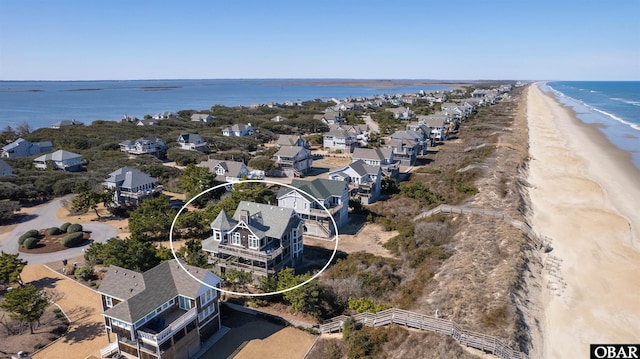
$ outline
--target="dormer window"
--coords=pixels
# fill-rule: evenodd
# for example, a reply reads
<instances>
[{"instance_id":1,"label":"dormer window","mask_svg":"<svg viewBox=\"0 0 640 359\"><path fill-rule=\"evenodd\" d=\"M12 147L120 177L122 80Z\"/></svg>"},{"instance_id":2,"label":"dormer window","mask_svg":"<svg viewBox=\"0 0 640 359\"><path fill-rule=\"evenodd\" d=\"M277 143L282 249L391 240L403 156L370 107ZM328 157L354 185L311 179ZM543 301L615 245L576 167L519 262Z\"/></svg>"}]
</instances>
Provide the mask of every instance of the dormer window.
<instances>
[{"instance_id":1,"label":"dormer window","mask_svg":"<svg viewBox=\"0 0 640 359\"><path fill-rule=\"evenodd\" d=\"M241 237L239 232L234 232L232 236L232 244L235 245L241 245Z\"/></svg>"}]
</instances>

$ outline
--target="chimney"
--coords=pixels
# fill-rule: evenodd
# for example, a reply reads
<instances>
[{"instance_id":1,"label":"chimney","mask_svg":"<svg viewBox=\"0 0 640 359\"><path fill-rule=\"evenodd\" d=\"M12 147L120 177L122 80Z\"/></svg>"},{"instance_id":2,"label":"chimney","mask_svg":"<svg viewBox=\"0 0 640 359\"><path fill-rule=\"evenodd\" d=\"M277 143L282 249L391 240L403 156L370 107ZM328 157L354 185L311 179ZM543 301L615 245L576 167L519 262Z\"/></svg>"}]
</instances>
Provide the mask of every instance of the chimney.
<instances>
[{"instance_id":1,"label":"chimney","mask_svg":"<svg viewBox=\"0 0 640 359\"><path fill-rule=\"evenodd\" d=\"M249 220L249 211L247 210L243 210L239 211L239 221L241 221L245 223L246 224L248 224Z\"/></svg>"}]
</instances>

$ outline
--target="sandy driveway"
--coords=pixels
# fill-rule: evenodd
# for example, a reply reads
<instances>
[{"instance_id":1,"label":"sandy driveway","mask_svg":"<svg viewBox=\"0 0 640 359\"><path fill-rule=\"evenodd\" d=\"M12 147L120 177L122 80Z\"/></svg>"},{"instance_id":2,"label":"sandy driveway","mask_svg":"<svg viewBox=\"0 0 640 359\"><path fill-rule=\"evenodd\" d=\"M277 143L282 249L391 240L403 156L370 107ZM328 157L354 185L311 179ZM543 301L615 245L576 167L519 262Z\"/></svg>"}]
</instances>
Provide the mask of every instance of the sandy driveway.
<instances>
[{"instance_id":1,"label":"sandy driveway","mask_svg":"<svg viewBox=\"0 0 640 359\"><path fill-rule=\"evenodd\" d=\"M85 358L91 355L99 356L101 348L107 346L108 342L104 326L100 297L96 292L60 274L55 272L40 264L28 264L20 275L25 283L31 283L53 293L53 298L70 319L70 326L66 335L48 347L33 355L33 359L64 358Z\"/></svg>"},{"instance_id":2,"label":"sandy driveway","mask_svg":"<svg viewBox=\"0 0 640 359\"><path fill-rule=\"evenodd\" d=\"M18 237L30 229L42 229L52 227L57 227L65 222L56 217L56 213L62 205L62 199L57 199L39 207L26 216L24 220L15 226L12 231L2 236L2 241L0 241L0 250L9 253L20 253L20 257L32 264L54 262L83 255L84 246L78 247L52 253L38 254L27 254L18 251ZM81 223L85 231L91 232L91 240L98 242L106 242L108 239L117 235L117 229L111 225L96 223Z\"/></svg>"}]
</instances>

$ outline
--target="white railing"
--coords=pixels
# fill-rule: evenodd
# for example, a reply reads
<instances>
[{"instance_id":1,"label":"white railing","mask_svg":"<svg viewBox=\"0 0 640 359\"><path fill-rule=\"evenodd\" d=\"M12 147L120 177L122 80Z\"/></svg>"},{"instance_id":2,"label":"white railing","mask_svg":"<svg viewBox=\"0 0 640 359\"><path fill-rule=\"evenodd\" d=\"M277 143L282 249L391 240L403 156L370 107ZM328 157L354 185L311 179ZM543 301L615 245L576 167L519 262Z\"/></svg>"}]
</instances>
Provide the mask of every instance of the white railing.
<instances>
[{"instance_id":1,"label":"white railing","mask_svg":"<svg viewBox=\"0 0 640 359\"><path fill-rule=\"evenodd\" d=\"M119 342L115 341L111 343L106 347L100 350L100 354L102 358L106 357L112 354L116 351L118 350L118 343Z\"/></svg>"},{"instance_id":2,"label":"white railing","mask_svg":"<svg viewBox=\"0 0 640 359\"><path fill-rule=\"evenodd\" d=\"M138 336L143 340L147 341L157 346L157 345L161 344L164 340L172 336L176 331L181 329L185 326L196 317L197 313L196 307L192 308L183 315L170 324L170 325L159 333L155 334L150 333L139 330L137 332Z\"/></svg>"}]
</instances>

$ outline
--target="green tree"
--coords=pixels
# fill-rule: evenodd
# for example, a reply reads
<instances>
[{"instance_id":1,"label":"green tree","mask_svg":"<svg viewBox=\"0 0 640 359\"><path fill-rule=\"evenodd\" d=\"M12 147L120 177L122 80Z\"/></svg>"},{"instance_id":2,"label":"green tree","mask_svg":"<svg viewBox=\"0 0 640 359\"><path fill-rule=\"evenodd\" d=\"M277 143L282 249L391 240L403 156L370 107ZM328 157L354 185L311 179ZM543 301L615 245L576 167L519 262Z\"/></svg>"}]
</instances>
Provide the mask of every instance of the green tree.
<instances>
[{"instance_id":1,"label":"green tree","mask_svg":"<svg viewBox=\"0 0 640 359\"><path fill-rule=\"evenodd\" d=\"M208 168L196 166L192 164L189 164L182 173L178 182L178 188L179 188L187 193L187 198L190 199L196 196L205 190L215 186L216 182L212 174ZM201 208L205 206L208 201L219 195L221 191L214 190L200 196L192 202L196 206Z\"/></svg>"},{"instance_id":2,"label":"green tree","mask_svg":"<svg viewBox=\"0 0 640 359\"><path fill-rule=\"evenodd\" d=\"M291 305L291 313L302 312L316 316L320 315L319 306L322 292L316 278L314 280L301 287L288 291L283 294L283 298ZM293 268L287 268L278 272L278 283L277 288L279 291L291 288L309 279L311 276L310 274L296 275Z\"/></svg>"},{"instance_id":3,"label":"green tree","mask_svg":"<svg viewBox=\"0 0 640 359\"><path fill-rule=\"evenodd\" d=\"M161 257L167 254L163 251L159 252L157 247L153 243L134 239L126 239L112 238L104 243L93 242L86 250L84 256L88 263L92 265L98 264L113 265L141 272L151 269L161 263Z\"/></svg>"},{"instance_id":4,"label":"green tree","mask_svg":"<svg viewBox=\"0 0 640 359\"><path fill-rule=\"evenodd\" d=\"M248 164L250 167L255 169L267 172L274 170L276 166L275 162L270 158L265 156L257 156L249 161Z\"/></svg>"},{"instance_id":5,"label":"green tree","mask_svg":"<svg viewBox=\"0 0 640 359\"><path fill-rule=\"evenodd\" d=\"M141 240L167 239L171 224L177 212L169 207L169 199L163 195L158 197L149 199L142 202L140 206L133 211L130 216L128 221L132 239Z\"/></svg>"},{"instance_id":6,"label":"green tree","mask_svg":"<svg viewBox=\"0 0 640 359\"><path fill-rule=\"evenodd\" d=\"M72 202L72 208L77 211L82 212L86 212L91 209L95 211L96 216L100 219L102 219L98 211L98 207L101 203L108 209L113 199L114 189L104 189L100 191L90 188L86 182L76 184L73 192L77 193Z\"/></svg>"},{"instance_id":7,"label":"green tree","mask_svg":"<svg viewBox=\"0 0 640 359\"><path fill-rule=\"evenodd\" d=\"M21 329L24 323L29 323L30 334L34 334L34 327L39 321L50 302L44 291L30 284L10 291L5 295L5 299L0 305L0 307L4 309L10 313L10 317L19 322Z\"/></svg>"},{"instance_id":8,"label":"green tree","mask_svg":"<svg viewBox=\"0 0 640 359\"><path fill-rule=\"evenodd\" d=\"M367 298L361 297L362 298L354 299L350 298L348 301L348 308L354 310L358 313L363 313L367 312L371 313L375 313L391 308L391 306L379 303L374 302L371 298Z\"/></svg>"},{"instance_id":9,"label":"green tree","mask_svg":"<svg viewBox=\"0 0 640 359\"><path fill-rule=\"evenodd\" d=\"M15 212L19 211L21 209L20 204L20 202L16 201L0 201L0 223L2 223L6 221L8 221L14 216Z\"/></svg>"},{"instance_id":10,"label":"green tree","mask_svg":"<svg viewBox=\"0 0 640 359\"><path fill-rule=\"evenodd\" d=\"M187 264L198 267L207 267L209 266L206 253L202 249L202 244L200 239L188 239L185 243L176 253L178 257L183 258Z\"/></svg>"},{"instance_id":11,"label":"green tree","mask_svg":"<svg viewBox=\"0 0 640 359\"><path fill-rule=\"evenodd\" d=\"M18 258L20 254L13 254L5 253L3 250L0 255L0 284L5 285L13 283L18 283L22 285L20 275L22 271L27 264L27 261Z\"/></svg>"}]
</instances>

